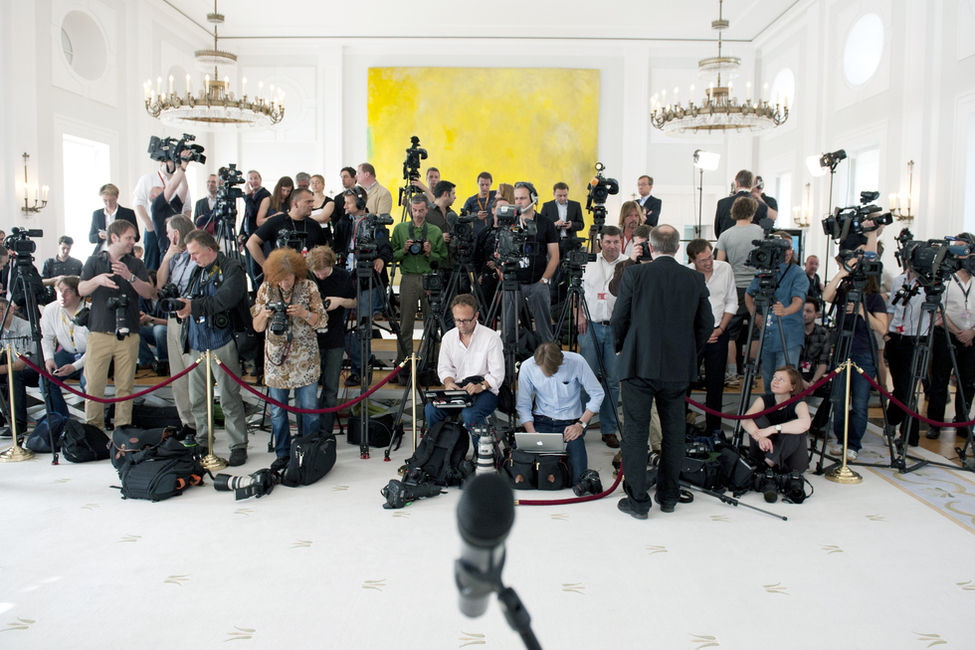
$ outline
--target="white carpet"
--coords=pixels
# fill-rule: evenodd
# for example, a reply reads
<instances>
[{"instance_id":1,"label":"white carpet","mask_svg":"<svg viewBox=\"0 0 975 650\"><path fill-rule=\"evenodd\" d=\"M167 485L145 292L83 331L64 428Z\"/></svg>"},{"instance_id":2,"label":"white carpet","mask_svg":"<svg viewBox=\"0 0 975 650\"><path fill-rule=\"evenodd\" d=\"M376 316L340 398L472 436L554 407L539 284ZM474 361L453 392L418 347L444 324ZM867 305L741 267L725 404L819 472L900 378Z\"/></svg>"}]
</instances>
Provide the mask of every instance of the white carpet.
<instances>
[{"instance_id":1,"label":"white carpet","mask_svg":"<svg viewBox=\"0 0 975 650\"><path fill-rule=\"evenodd\" d=\"M523 644L507 625L496 601L479 620L459 614L452 571L459 548L455 514L459 490L393 511L383 510L380 491L409 454L402 449L386 464L379 449L367 462L340 436L337 467L317 485L295 489L278 486L270 496L238 502L208 485L162 503L121 500L114 471L108 462L51 467L49 455L25 463L0 465L0 485L6 506L0 538L0 648L148 648L217 647L231 640L253 648L520 648ZM938 481L923 488L943 488L952 498L911 492L888 472L863 469L864 483L847 487L810 475L817 493L803 505L765 504L760 494L748 493L743 501L789 516L786 522L702 495L668 515L654 508L648 521L637 521L617 511L618 494L594 503L554 507L517 507L503 579L517 590L531 615L537 636L544 648L925 648L946 642L949 647L975 647L970 619L975 607L975 485L970 474L931 469L904 478L909 482ZM587 437L590 462L610 485L612 453L592 430ZM234 473L246 474L269 464L265 433L253 436L250 462ZM516 493L521 498L567 498L566 493ZM934 503L938 498L964 514L953 515Z\"/></svg>"}]
</instances>

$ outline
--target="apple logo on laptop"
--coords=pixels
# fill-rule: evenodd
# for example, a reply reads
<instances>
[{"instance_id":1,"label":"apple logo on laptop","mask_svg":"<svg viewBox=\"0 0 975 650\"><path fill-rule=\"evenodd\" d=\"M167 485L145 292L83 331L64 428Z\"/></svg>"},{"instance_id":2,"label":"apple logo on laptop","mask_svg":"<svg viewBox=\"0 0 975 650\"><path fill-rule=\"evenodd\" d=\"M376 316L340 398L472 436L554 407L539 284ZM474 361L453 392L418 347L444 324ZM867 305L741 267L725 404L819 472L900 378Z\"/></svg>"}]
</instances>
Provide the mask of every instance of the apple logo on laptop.
<instances>
[{"instance_id":1,"label":"apple logo on laptop","mask_svg":"<svg viewBox=\"0 0 975 650\"><path fill-rule=\"evenodd\" d=\"M539 440L537 440L536 443L537 446L544 446L544 445L543 441Z\"/></svg>"}]
</instances>

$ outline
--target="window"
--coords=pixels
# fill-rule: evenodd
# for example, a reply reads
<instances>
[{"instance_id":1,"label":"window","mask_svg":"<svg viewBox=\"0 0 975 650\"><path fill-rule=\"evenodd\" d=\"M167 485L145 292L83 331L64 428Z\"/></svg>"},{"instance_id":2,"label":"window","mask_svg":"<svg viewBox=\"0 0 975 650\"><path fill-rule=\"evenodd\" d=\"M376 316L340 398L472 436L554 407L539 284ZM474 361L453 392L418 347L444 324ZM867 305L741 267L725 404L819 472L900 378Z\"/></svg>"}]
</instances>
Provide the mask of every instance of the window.
<instances>
[{"instance_id":1,"label":"window","mask_svg":"<svg viewBox=\"0 0 975 650\"><path fill-rule=\"evenodd\" d=\"M75 243L71 256L84 260L93 252L95 246L89 243L88 238L93 210L103 207L101 199L97 194L101 186L112 181L110 177L110 145L99 142L65 134L63 138L64 222L61 234L67 235L73 238ZM124 194L120 196L120 203L127 203Z\"/></svg>"},{"instance_id":2,"label":"window","mask_svg":"<svg viewBox=\"0 0 975 650\"><path fill-rule=\"evenodd\" d=\"M966 165L964 200L964 218L963 223L965 232L975 232L975 112L969 114L967 158ZM975 10L975 4L972 9Z\"/></svg>"},{"instance_id":3,"label":"window","mask_svg":"<svg viewBox=\"0 0 975 650\"><path fill-rule=\"evenodd\" d=\"M766 187L765 194L771 196L776 199L778 206L778 215L776 219L776 224L777 228L782 229L790 228L794 225L792 221L792 173L787 172L778 175L775 179L775 184L774 188L770 188ZM769 193L768 189L774 189L774 194Z\"/></svg>"},{"instance_id":4,"label":"window","mask_svg":"<svg viewBox=\"0 0 975 650\"><path fill-rule=\"evenodd\" d=\"M852 86L858 86L867 82L877 70L881 61L884 45L884 28L880 17L876 14L872 13L863 16L856 21L847 37L844 49L843 64L844 73L847 80Z\"/></svg>"},{"instance_id":5,"label":"window","mask_svg":"<svg viewBox=\"0 0 975 650\"><path fill-rule=\"evenodd\" d=\"M847 205L855 205L860 203L860 192L865 191L880 191L880 155L879 146L858 150L852 157L850 166L852 179L851 190Z\"/></svg>"}]
</instances>

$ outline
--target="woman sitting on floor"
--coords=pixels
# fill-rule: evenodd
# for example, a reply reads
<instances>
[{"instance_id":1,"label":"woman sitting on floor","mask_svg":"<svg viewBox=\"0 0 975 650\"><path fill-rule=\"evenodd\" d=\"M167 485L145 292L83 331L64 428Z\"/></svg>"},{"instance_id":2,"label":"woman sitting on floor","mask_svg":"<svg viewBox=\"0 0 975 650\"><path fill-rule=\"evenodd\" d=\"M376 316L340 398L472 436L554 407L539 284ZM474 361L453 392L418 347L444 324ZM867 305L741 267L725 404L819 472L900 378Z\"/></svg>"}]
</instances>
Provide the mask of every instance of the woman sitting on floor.
<instances>
[{"instance_id":1,"label":"woman sitting on floor","mask_svg":"<svg viewBox=\"0 0 975 650\"><path fill-rule=\"evenodd\" d=\"M804 472L809 465L807 435L811 420L807 404L800 400L767 415L743 421L743 427L750 435L749 453L750 459L761 467L761 463L779 471L793 471ZM758 413L790 399L802 391L801 373L791 366L784 366L777 369L771 381L771 392L757 398L746 414Z\"/></svg>"}]
</instances>

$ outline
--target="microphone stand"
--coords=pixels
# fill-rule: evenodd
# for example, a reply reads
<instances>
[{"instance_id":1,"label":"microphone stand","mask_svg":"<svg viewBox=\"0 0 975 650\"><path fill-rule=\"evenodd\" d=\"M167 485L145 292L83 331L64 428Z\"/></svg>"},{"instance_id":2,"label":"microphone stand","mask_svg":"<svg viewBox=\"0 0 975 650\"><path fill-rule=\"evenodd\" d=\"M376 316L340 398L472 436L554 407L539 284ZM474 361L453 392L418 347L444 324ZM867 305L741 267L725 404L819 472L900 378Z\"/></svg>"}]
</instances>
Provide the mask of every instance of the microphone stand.
<instances>
[{"instance_id":1,"label":"microphone stand","mask_svg":"<svg viewBox=\"0 0 975 650\"><path fill-rule=\"evenodd\" d=\"M497 563L488 571L483 571L470 562L460 559L455 561L455 578L459 591L463 594L472 596L497 593L500 606L510 627L519 634L528 650L541 650L541 647L531 627L531 616L513 588L504 586L501 579L501 569L504 563L503 559Z\"/></svg>"}]
</instances>

